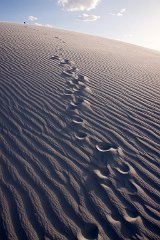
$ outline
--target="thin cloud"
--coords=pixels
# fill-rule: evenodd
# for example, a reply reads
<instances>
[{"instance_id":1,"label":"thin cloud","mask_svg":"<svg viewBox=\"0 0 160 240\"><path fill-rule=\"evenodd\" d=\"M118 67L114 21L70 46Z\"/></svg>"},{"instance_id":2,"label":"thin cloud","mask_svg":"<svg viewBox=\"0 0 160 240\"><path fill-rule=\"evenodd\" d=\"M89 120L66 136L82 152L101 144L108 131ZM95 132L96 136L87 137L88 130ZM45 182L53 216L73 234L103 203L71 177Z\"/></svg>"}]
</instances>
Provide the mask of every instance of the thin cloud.
<instances>
[{"instance_id":1,"label":"thin cloud","mask_svg":"<svg viewBox=\"0 0 160 240\"><path fill-rule=\"evenodd\" d=\"M96 8L96 7L101 0L58 0L58 5L64 9L64 10L71 11L82 11L86 10L88 11L92 9Z\"/></svg>"},{"instance_id":2,"label":"thin cloud","mask_svg":"<svg viewBox=\"0 0 160 240\"><path fill-rule=\"evenodd\" d=\"M34 16L29 16L28 19L30 21L36 21L38 18Z\"/></svg>"},{"instance_id":3,"label":"thin cloud","mask_svg":"<svg viewBox=\"0 0 160 240\"><path fill-rule=\"evenodd\" d=\"M117 17L123 16L126 11L126 9L124 8L119 11L121 12L115 13L110 13L110 15L115 16L119 16Z\"/></svg>"},{"instance_id":4,"label":"thin cloud","mask_svg":"<svg viewBox=\"0 0 160 240\"><path fill-rule=\"evenodd\" d=\"M52 28L53 26L49 24L41 24L36 22L35 24L34 22L34 25L39 26L47 27Z\"/></svg>"},{"instance_id":5,"label":"thin cloud","mask_svg":"<svg viewBox=\"0 0 160 240\"><path fill-rule=\"evenodd\" d=\"M38 26L42 26L44 25L36 22L34 25Z\"/></svg>"},{"instance_id":6,"label":"thin cloud","mask_svg":"<svg viewBox=\"0 0 160 240\"><path fill-rule=\"evenodd\" d=\"M101 17L99 16L93 15L89 15L84 13L78 17L78 20L85 21L95 21Z\"/></svg>"}]
</instances>

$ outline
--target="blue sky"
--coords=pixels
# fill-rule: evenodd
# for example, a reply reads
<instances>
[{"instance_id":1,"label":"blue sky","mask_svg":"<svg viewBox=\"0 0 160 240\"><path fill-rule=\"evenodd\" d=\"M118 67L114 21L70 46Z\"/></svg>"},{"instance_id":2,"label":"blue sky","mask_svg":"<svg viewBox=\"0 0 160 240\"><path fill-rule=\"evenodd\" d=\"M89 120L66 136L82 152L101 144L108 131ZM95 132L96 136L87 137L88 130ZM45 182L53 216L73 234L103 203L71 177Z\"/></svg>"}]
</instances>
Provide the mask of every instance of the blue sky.
<instances>
[{"instance_id":1,"label":"blue sky","mask_svg":"<svg viewBox=\"0 0 160 240\"><path fill-rule=\"evenodd\" d=\"M128 42L146 47L155 49L160 51L160 0L23 0L0 0L0 21L17 22L22 23L25 21L29 24L41 24L46 26L66 29L96 35Z\"/></svg>"}]
</instances>

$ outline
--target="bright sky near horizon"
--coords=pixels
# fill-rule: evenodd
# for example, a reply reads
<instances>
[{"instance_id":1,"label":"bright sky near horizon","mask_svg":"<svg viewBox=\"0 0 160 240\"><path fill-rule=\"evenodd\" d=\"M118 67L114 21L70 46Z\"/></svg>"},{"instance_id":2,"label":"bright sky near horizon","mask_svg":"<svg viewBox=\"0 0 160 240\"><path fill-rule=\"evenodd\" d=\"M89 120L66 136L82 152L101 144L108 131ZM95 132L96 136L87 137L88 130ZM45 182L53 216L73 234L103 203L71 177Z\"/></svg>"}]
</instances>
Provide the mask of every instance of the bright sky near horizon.
<instances>
[{"instance_id":1,"label":"bright sky near horizon","mask_svg":"<svg viewBox=\"0 0 160 240\"><path fill-rule=\"evenodd\" d=\"M160 51L160 0L23 0L0 0L0 21L14 22L23 23L24 21L29 24L44 25L49 27L53 27L66 29L80 32L95 35L127 42L146 47L158 50Z\"/></svg>"}]
</instances>

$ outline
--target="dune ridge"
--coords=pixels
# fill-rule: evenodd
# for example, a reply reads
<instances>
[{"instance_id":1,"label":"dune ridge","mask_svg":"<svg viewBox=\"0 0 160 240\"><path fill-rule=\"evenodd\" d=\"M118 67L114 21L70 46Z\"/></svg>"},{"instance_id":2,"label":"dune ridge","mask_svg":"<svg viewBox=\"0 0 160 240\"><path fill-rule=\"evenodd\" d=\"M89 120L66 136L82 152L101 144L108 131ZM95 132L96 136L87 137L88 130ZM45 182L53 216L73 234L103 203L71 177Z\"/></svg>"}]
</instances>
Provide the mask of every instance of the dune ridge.
<instances>
[{"instance_id":1,"label":"dune ridge","mask_svg":"<svg viewBox=\"0 0 160 240\"><path fill-rule=\"evenodd\" d=\"M5 240L34 240L43 239L47 240L86 239L156 239L160 239L160 163L159 159L160 153L159 140L160 134L160 53L155 51L112 40L61 30L42 27L7 23L0 23L0 100L1 104L0 111L0 239Z\"/></svg>"}]
</instances>

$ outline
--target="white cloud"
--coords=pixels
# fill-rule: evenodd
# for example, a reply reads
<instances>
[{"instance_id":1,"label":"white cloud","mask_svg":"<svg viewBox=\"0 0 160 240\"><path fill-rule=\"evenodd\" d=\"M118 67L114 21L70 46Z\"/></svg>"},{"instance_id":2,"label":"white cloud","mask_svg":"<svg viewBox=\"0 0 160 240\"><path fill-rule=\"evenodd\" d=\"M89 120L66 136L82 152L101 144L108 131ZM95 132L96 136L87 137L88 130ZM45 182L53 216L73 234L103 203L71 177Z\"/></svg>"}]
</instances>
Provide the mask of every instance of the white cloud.
<instances>
[{"instance_id":1,"label":"white cloud","mask_svg":"<svg viewBox=\"0 0 160 240\"><path fill-rule=\"evenodd\" d=\"M82 11L86 10L88 11L96 7L101 0L58 0L58 5L61 6L64 10L71 11Z\"/></svg>"},{"instance_id":2,"label":"white cloud","mask_svg":"<svg viewBox=\"0 0 160 240\"><path fill-rule=\"evenodd\" d=\"M43 26L43 25L39 23L35 23L35 25L39 26Z\"/></svg>"},{"instance_id":3,"label":"white cloud","mask_svg":"<svg viewBox=\"0 0 160 240\"><path fill-rule=\"evenodd\" d=\"M52 28L53 26L49 24L41 24L36 22L36 23L33 24L37 26L42 26Z\"/></svg>"},{"instance_id":4,"label":"white cloud","mask_svg":"<svg viewBox=\"0 0 160 240\"><path fill-rule=\"evenodd\" d=\"M123 16L126 11L126 9L124 8L119 11L121 12L115 13L110 13L110 15L115 16L119 16L117 17L122 16Z\"/></svg>"},{"instance_id":5,"label":"white cloud","mask_svg":"<svg viewBox=\"0 0 160 240\"><path fill-rule=\"evenodd\" d=\"M86 21L95 21L101 17L99 16L93 15L89 15L84 13L78 17L79 20Z\"/></svg>"},{"instance_id":6,"label":"white cloud","mask_svg":"<svg viewBox=\"0 0 160 240\"><path fill-rule=\"evenodd\" d=\"M51 28L53 27L53 26L49 24L45 24L44 26Z\"/></svg>"},{"instance_id":7,"label":"white cloud","mask_svg":"<svg viewBox=\"0 0 160 240\"><path fill-rule=\"evenodd\" d=\"M131 33L127 34L124 34L124 37L129 38L133 38L134 35Z\"/></svg>"},{"instance_id":8,"label":"white cloud","mask_svg":"<svg viewBox=\"0 0 160 240\"><path fill-rule=\"evenodd\" d=\"M123 13L127 10L124 8L123 10L122 8L120 12Z\"/></svg>"},{"instance_id":9,"label":"white cloud","mask_svg":"<svg viewBox=\"0 0 160 240\"><path fill-rule=\"evenodd\" d=\"M28 19L30 21L34 21L38 19L37 17L33 16L29 16Z\"/></svg>"}]
</instances>

